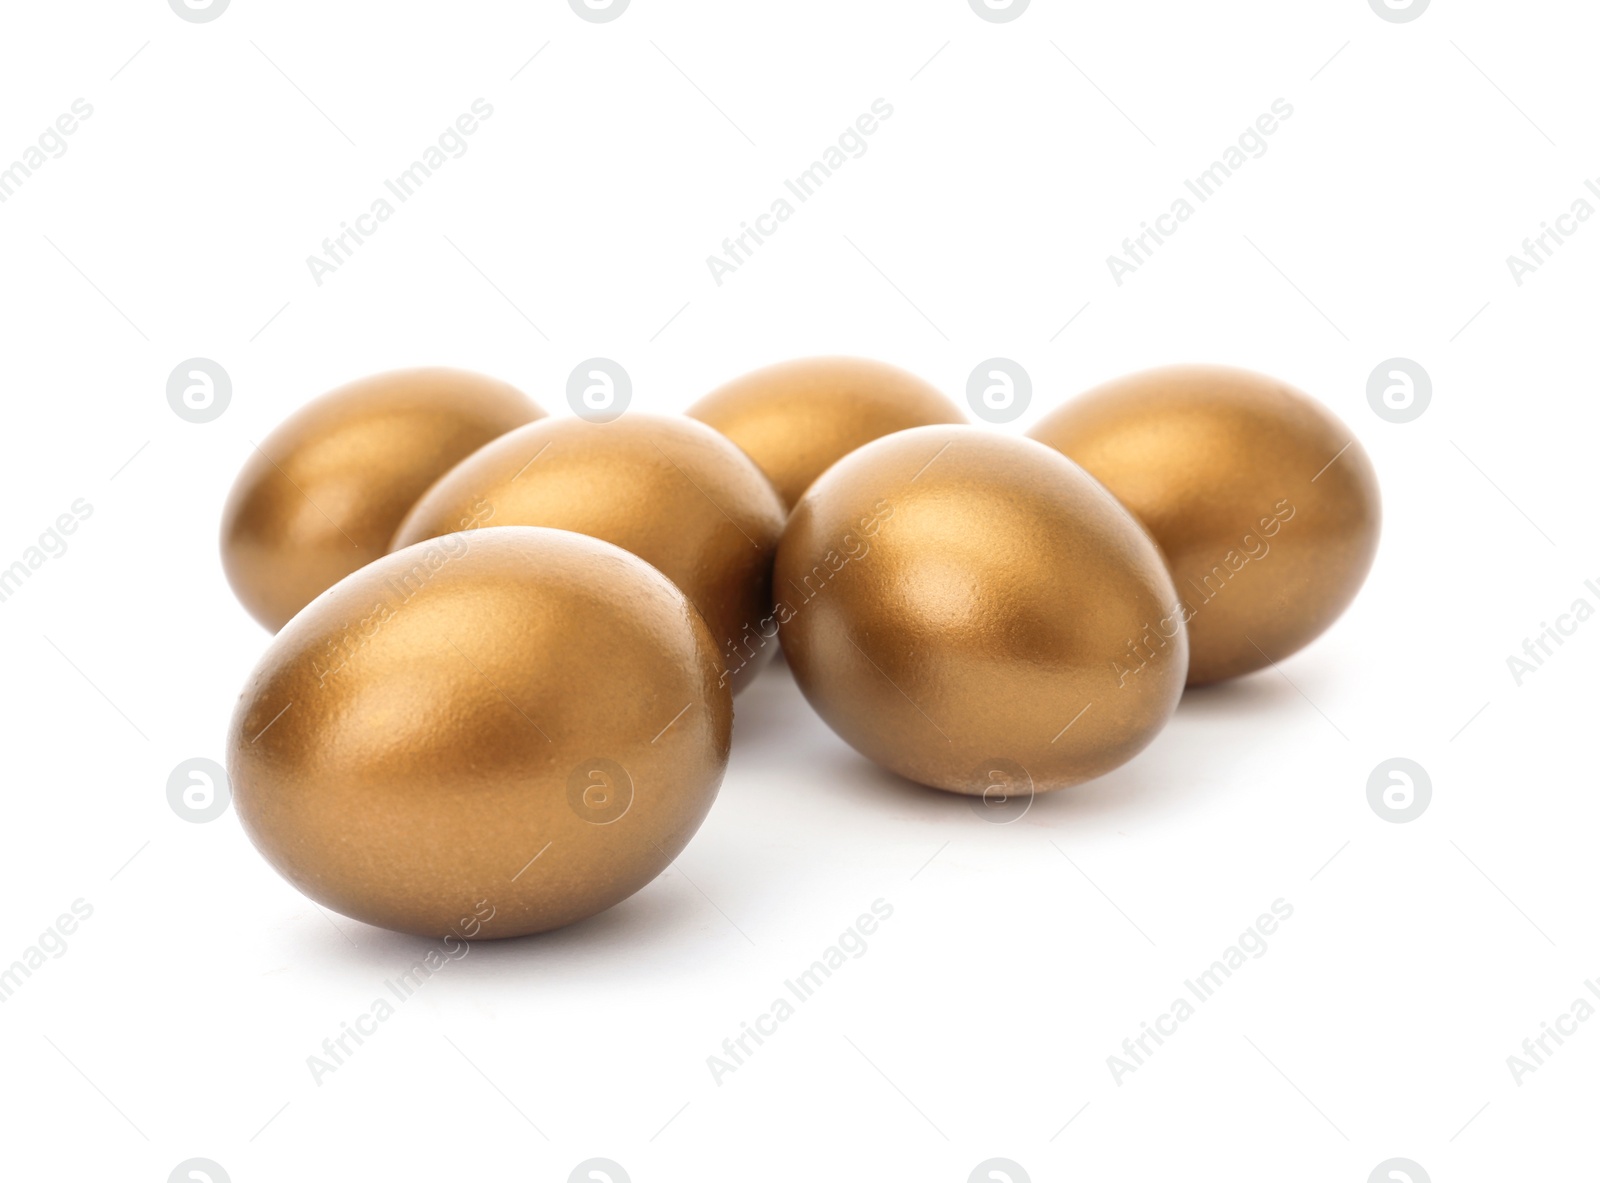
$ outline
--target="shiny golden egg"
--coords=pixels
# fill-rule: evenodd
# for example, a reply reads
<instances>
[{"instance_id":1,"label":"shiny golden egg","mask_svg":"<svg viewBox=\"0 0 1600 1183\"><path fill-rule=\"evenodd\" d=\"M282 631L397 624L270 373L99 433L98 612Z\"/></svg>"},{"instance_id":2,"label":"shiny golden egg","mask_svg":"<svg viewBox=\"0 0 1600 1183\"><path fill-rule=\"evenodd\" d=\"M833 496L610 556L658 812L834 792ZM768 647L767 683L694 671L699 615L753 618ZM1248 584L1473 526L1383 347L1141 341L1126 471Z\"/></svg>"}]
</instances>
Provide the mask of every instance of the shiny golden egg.
<instances>
[{"instance_id":1,"label":"shiny golden egg","mask_svg":"<svg viewBox=\"0 0 1600 1183\"><path fill-rule=\"evenodd\" d=\"M272 642L241 694L228 736L228 765L236 809L253 843L282 875L318 904L372 925L433 937L512 937L568 925L616 904L646 885L676 857L700 826L718 790L729 753L732 707L716 647L701 617L672 583L642 560L605 542L564 531L514 527L452 534L382 557L338 583L294 618Z\"/></svg>"},{"instance_id":2,"label":"shiny golden egg","mask_svg":"<svg viewBox=\"0 0 1600 1183\"><path fill-rule=\"evenodd\" d=\"M774 581L783 650L807 700L839 735L871 760L914 781L963 794L1006 798L1062 789L1112 770L1144 748L1169 719L1182 691L1189 654L1171 580L1150 537L1115 499L1073 462L1032 441L967 427L935 426L899 432L855 451L824 474L796 505L780 543Z\"/></svg>"},{"instance_id":3,"label":"shiny golden egg","mask_svg":"<svg viewBox=\"0 0 1600 1183\"><path fill-rule=\"evenodd\" d=\"M918 426L965 423L965 415L944 394L911 373L875 360L843 357L822 357L791 361L763 368L731 381L696 402L686 414L712 426L742 448L769 477L790 509L813 481L835 462L864 444L888 434Z\"/></svg>"},{"instance_id":4,"label":"shiny golden egg","mask_svg":"<svg viewBox=\"0 0 1600 1183\"><path fill-rule=\"evenodd\" d=\"M477 374L442 368L426 368L382 374L350 383L307 404L254 447L226 502L221 533L222 565L238 599L259 622L274 632L327 587L387 552L394 531L413 503L443 472L492 439L545 413L512 386Z\"/></svg>"},{"instance_id":5,"label":"shiny golden egg","mask_svg":"<svg viewBox=\"0 0 1600 1183\"><path fill-rule=\"evenodd\" d=\"M690 419L631 413L604 424L577 418L547 419L524 426L488 444L455 467L421 498L398 529L392 546L398 548L455 531L505 525L561 528L603 539L644 559L678 585L703 615L725 661L734 693L748 685L755 672L777 651L776 628L771 609L771 567L785 518L784 508L766 477L746 455L713 429Z\"/></svg>"},{"instance_id":6,"label":"shiny golden egg","mask_svg":"<svg viewBox=\"0 0 1600 1183\"><path fill-rule=\"evenodd\" d=\"M1028 434L1077 461L1144 523L1166 556L1191 635L1189 685L1210 683L1263 669L1302 648L1329 627L1353 600L1374 561L1381 524L1380 494L1373 466L1349 427L1309 396L1276 379L1243 370L1210 366L1177 366L1130 375L1092 390L1044 417Z\"/></svg>"}]
</instances>

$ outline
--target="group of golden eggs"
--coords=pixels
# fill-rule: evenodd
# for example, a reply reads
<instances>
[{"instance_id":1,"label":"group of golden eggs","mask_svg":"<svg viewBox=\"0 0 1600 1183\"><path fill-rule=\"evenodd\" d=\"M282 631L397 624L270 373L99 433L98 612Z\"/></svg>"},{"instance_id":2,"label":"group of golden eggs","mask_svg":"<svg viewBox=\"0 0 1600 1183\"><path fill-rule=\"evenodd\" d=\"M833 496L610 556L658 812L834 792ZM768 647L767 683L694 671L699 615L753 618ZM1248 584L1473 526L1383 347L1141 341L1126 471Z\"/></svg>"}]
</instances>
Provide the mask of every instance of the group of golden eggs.
<instances>
[{"instance_id":1,"label":"group of golden eggs","mask_svg":"<svg viewBox=\"0 0 1600 1183\"><path fill-rule=\"evenodd\" d=\"M1305 394L1266 376L1217 367L1162 368L1100 386L1048 414L1023 438L970 425L953 401L911 374L871 360L828 358L788 362L735 379L677 417L628 412L608 422L549 417L519 391L486 377L438 368L380 375L336 390L304 407L255 449L229 496L222 529L223 566L243 605L277 635L240 695L227 746L234 801L251 839L280 873L321 905L406 933L506 937L554 929L600 912L651 882L684 848L711 807L729 758L734 698L780 646L806 699L846 742L881 767L932 787L994 800L1062 789L1115 769L1146 747L1169 719L1184 688L1258 671L1304 646L1337 619L1364 581L1377 547L1381 503L1372 464L1344 424Z\"/></svg>"}]
</instances>

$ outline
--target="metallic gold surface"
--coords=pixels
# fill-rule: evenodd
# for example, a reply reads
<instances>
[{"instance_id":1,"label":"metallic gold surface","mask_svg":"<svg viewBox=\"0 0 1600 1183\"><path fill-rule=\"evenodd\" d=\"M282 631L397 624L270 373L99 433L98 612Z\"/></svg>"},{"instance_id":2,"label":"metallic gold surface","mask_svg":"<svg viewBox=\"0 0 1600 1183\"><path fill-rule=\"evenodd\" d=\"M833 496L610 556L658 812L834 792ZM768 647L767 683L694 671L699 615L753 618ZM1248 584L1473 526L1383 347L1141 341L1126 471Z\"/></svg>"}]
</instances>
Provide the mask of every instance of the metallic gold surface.
<instances>
[{"instance_id":1,"label":"metallic gold surface","mask_svg":"<svg viewBox=\"0 0 1600 1183\"><path fill-rule=\"evenodd\" d=\"M707 394L685 413L717 429L741 447L769 477L790 510L814 480L839 459L870 441L897 431L924 425L965 423L965 415L945 395L913 374L874 360L843 357L822 357L785 362L749 373Z\"/></svg>"},{"instance_id":2,"label":"metallic gold surface","mask_svg":"<svg viewBox=\"0 0 1600 1183\"><path fill-rule=\"evenodd\" d=\"M1373 466L1348 427L1307 395L1271 377L1225 367L1179 366L1135 374L1096 388L1052 412L1027 433L1081 463L1147 526L1167 558L1188 619L1191 650L1189 684L1198 685L1246 674L1289 656L1323 632L1353 600L1373 562L1381 527L1380 495Z\"/></svg>"},{"instance_id":3,"label":"metallic gold surface","mask_svg":"<svg viewBox=\"0 0 1600 1183\"><path fill-rule=\"evenodd\" d=\"M451 369L429 368L382 374L351 383L308 403L258 444L236 480L225 507L220 542L225 572L239 600L259 622L274 631L331 584L387 552L392 534L408 509L438 476L488 441L545 413L515 388L487 377Z\"/></svg>"},{"instance_id":4,"label":"metallic gold surface","mask_svg":"<svg viewBox=\"0 0 1600 1183\"><path fill-rule=\"evenodd\" d=\"M449 535L377 560L341 582L298 616L274 640L243 690L228 736L228 764L236 808L252 841L276 869L313 901L367 923L432 937L509 937L548 930L588 917L635 893L664 869L694 835L717 793L729 753L732 707L715 647L699 614L666 578L633 555L595 539L555 530L510 528Z\"/></svg>"},{"instance_id":5,"label":"metallic gold surface","mask_svg":"<svg viewBox=\"0 0 1600 1183\"><path fill-rule=\"evenodd\" d=\"M506 525L541 526L571 530L606 540L641 557L673 580L703 615L728 666L732 688L737 694L776 650L771 613L771 569L785 510L767 479L749 458L716 431L689 419L630 413L606 424L573 419L548 419L527 425L487 445L444 476L411 510L394 537L395 548L459 530Z\"/></svg>"},{"instance_id":6,"label":"metallic gold surface","mask_svg":"<svg viewBox=\"0 0 1600 1183\"><path fill-rule=\"evenodd\" d=\"M1156 623L1173 612L1176 596L1160 555L1133 517L1076 465L1032 441L964 426L913 429L868 444L829 470L798 502L780 544L775 574L783 650L806 698L839 735L873 761L911 779L962 794L1008 797L1060 789L1110 771L1143 749L1169 719L1182 692L1188 651L1181 622L1159 636Z\"/></svg>"}]
</instances>

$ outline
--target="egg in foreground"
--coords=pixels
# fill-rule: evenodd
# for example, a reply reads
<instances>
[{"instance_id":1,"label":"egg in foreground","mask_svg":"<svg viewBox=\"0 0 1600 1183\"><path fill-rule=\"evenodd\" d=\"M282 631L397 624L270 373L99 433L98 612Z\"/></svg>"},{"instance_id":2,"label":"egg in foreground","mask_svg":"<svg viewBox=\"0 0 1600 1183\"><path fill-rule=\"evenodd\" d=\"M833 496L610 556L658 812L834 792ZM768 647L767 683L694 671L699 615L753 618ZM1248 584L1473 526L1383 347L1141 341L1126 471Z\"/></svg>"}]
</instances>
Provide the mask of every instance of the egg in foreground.
<instances>
[{"instance_id":1,"label":"egg in foreground","mask_svg":"<svg viewBox=\"0 0 1600 1183\"><path fill-rule=\"evenodd\" d=\"M673 584L643 561L608 543L560 530L501 528L448 535L383 557L337 584L296 617L273 641L240 696L227 741L235 807L253 843L287 880L324 907L371 924L417 935L501 938L546 931L592 916L642 889L677 856L700 826L718 790L729 754L732 708L720 659L702 618Z\"/></svg>"},{"instance_id":2,"label":"egg in foreground","mask_svg":"<svg viewBox=\"0 0 1600 1183\"><path fill-rule=\"evenodd\" d=\"M820 478L794 508L779 547L774 586L784 653L807 700L839 735L869 759L907 778L959 794L1011 796L1062 789L1113 770L1145 747L1168 721L1181 694L1187 667L1187 643L1170 578L1152 541L1125 509L1076 464L1032 441L965 427L932 426L897 433L857 449Z\"/></svg>"},{"instance_id":3,"label":"egg in foreground","mask_svg":"<svg viewBox=\"0 0 1600 1183\"><path fill-rule=\"evenodd\" d=\"M488 441L545 413L512 386L485 376L441 367L383 373L347 384L305 405L255 446L227 498L221 532L222 565L235 594L254 618L274 632L327 587L387 552L394 531L413 503L440 475Z\"/></svg>"},{"instance_id":4,"label":"egg in foreground","mask_svg":"<svg viewBox=\"0 0 1600 1183\"><path fill-rule=\"evenodd\" d=\"M1248 371L1218 366L1177 366L1138 373L1092 389L1043 418L1028 434L1078 462L1143 522L1163 551L1182 601L1191 647L1189 684L1200 685L1248 674L1288 657L1324 632L1353 601L1374 561L1381 527L1381 500L1374 467L1350 429L1322 405L1284 382Z\"/></svg>"}]
</instances>

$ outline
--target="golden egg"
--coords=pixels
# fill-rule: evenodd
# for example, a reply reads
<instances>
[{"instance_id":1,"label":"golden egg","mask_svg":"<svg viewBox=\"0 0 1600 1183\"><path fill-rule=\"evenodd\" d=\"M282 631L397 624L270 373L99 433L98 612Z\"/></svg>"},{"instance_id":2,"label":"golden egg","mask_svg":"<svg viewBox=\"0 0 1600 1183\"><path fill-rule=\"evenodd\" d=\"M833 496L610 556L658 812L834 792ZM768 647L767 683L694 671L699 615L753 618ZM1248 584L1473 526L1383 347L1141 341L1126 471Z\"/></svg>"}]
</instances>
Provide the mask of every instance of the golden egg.
<instances>
[{"instance_id":1,"label":"golden egg","mask_svg":"<svg viewBox=\"0 0 1600 1183\"><path fill-rule=\"evenodd\" d=\"M604 424L576 418L547 419L524 426L485 446L446 474L410 511L394 537L395 549L451 532L486 526L541 526L570 530L600 538L641 557L678 585L703 615L725 660L734 693L743 688L777 649L771 597L772 563L785 518L783 505L762 472L738 448L709 427L689 419L631 413Z\"/></svg>"},{"instance_id":2,"label":"golden egg","mask_svg":"<svg viewBox=\"0 0 1600 1183\"><path fill-rule=\"evenodd\" d=\"M833 467L799 500L780 543L774 580L784 653L806 698L839 735L874 762L913 780L958 793L1006 797L1060 789L1108 772L1140 752L1167 722L1183 689L1188 649L1171 581L1153 542L1124 508L1078 466L1035 442L967 427L934 426L905 431L868 444Z\"/></svg>"},{"instance_id":3,"label":"golden egg","mask_svg":"<svg viewBox=\"0 0 1600 1183\"><path fill-rule=\"evenodd\" d=\"M1138 373L1096 388L1052 412L1027 433L1080 463L1146 525L1166 557L1184 609L1191 643L1189 684L1198 685L1247 674L1290 656L1328 628L1353 600L1374 561L1381 525L1380 493L1372 464L1348 427L1315 400L1279 380L1242 370L1210 366L1180 366Z\"/></svg>"},{"instance_id":4,"label":"golden egg","mask_svg":"<svg viewBox=\"0 0 1600 1183\"><path fill-rule=\"evenodd\" d=\"M699 614L671 582L637 557L599 540L553 529L507 528L452 534L378 559L319 597L275 638L243 690L230 727L228 767L237 811L253 843L284 877L319 904L369 924L432 937L512 937L564 926L616 904L649 883L687 845L713 802L728 759L733 706L716 648Z\"/></svg>"},{"instance_id":5,"label":"golden egg","mask_svg":"<svg viewBox=\"0 0 1600 1183\"><path fill-rule=\"evenodd\" d=\"M757 370L732 381L700 399L686 413L718 430L742 448L769 477L789 509L793 507L813 481L838 460L866 443L891 433L919 426L966 423L961 410L942 393L913 374L875 360L841 357L823 357L790 361Z\"/></svg>"},{"instance_id":6,"label":"golden egg","mask_svg":"<svg viewBox=\"0 0 1600 1183\"><path fill-rule=\"evenodd\" d=\"M492 439L545 413L512 386L480 375L439 367L387 373L356 381L324 395L299 410L257 445L235 482L225 508L221 533L222 565L238 599L259 622L274 632L324 589L387 552L394 530L419 496L447 469Z\"/></svg>"}]
</instances>

